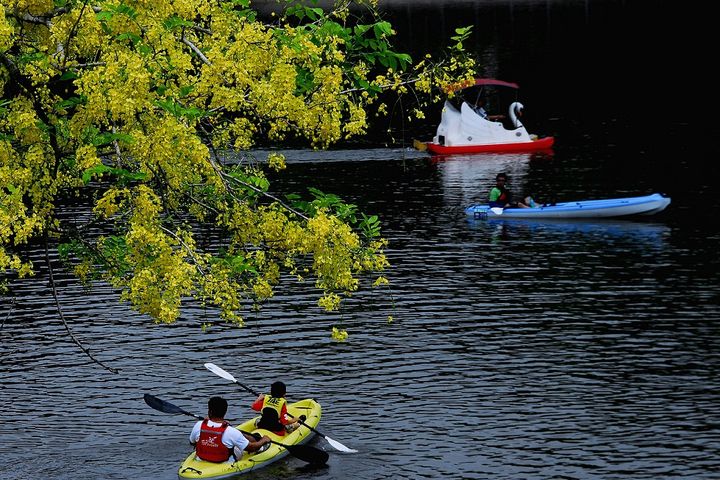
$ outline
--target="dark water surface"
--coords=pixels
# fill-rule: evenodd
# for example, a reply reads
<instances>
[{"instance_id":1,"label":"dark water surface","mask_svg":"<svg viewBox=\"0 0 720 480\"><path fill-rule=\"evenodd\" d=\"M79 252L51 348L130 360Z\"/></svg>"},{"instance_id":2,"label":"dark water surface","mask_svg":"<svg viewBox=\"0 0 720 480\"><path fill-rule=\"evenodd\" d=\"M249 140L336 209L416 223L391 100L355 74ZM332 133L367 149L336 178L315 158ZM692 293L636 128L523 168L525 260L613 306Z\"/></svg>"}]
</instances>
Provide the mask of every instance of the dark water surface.
<instances>
[{"instance_id":1,"label":"dark water surface","mask_svg":"<svg viewBox=\"0 0 720 480\"><path fill-rule=\"evenodd\" d=\"M482 155L437 159L407 148L380 148L326 152L288 151L289 173L274 184L282 192L310 182L382 217L392 265L390 289L364 290L348 301L341 315L320 314L311 286L290 284L241 330L217 323L205 334L198 323L217 321L213 313L192 305L174 326L156 326L119 303L108 287L99 284L89 292L61 271L56 272L63 312L75 334L100 359L121 371L115 375L90 362L69 339L57 315L44 267L34 279L12 284L12 301L0 299L0 478L9 480L172 479L189 450L187 439L193 421L190 417L158 414L142 402L147 392L203 415L209 395L227 396L232 420L247 417L252 395L203 369L204 362L214 362L257 391L277 378L286 381L291 398L315 397L323 406L322 432L360 451L350 455L337 454L322 438L312 444L331 452L328 469L309 472L292 456L243 479L703 479L720 478L720 254L718 158L714 120L692 117L690 109L667 120L656 107L639 119L634 107L652 104L641 92L672 93L672 104L704 96L703 89L651 79L694 78L698 69L685 58L689 44L674 45L665 35L673 17L692 38L689 9L675 2L583 2L438 2L396 7L391 13L396 22L411 21L418 48L432 43L434 25L470 20L486 28L481 36L491 74L529 86L523 100L536 119L528 130L558 136L554 155ZM462 208L483 198L498 171L508 171L514 191L567 200L666 193L674 200L664 213L632 220L565 222L468 222ZM351 333L348 343L332 342L328 330L339 323ZM619 75L634 79L633 95L621 84L606 81ZM633 33L637 18L645 18L646 34ZM432 134L418 127L406 132L407 138Z\"/></svg>"}]
</instances>

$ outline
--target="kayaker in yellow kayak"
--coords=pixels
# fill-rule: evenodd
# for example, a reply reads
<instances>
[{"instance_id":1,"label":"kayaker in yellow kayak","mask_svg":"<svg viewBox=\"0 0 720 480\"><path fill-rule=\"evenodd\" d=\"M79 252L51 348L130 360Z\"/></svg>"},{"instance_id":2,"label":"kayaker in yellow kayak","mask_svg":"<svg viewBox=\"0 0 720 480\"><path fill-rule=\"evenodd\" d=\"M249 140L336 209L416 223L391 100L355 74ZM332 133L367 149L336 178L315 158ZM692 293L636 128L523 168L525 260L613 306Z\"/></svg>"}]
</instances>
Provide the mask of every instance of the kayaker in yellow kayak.
<instances>
[{"instance_id":1,"label":"kayaker in yellow kayak","mask_svg":"<svg viewBox=\"0 0 720 480\"><path fill-rule=\"evenodd\" d=\"M271 439L267 435L258 439L233 427L224 419L228 406L227 400L217 396L209 399L208 404L208 417L195 423L189 438L191 443L195 448L196 454L200 459L211 462L221 463L231 459L241 459L243 451L254 452L259 450L263 445L271 443Z\"/></svg>"},{"instance_id":2,"label":"kayaker in yellow kayak","mask_svg":"<svg viewBox=\"0 0 720 480\"><path fill-rule=\"evenodd\" d=\"M252 409L262 414L256 424L257 428L262 428L270 431L280 436L293 431L299 427L300 423L292 417L288 415L287 408L287 403L285 398L286 392L286 385L280 381L272 383L269 395L260 394L251 406ZM300 419L305 420L301 414Z\"/></svg>"}]
</instances>

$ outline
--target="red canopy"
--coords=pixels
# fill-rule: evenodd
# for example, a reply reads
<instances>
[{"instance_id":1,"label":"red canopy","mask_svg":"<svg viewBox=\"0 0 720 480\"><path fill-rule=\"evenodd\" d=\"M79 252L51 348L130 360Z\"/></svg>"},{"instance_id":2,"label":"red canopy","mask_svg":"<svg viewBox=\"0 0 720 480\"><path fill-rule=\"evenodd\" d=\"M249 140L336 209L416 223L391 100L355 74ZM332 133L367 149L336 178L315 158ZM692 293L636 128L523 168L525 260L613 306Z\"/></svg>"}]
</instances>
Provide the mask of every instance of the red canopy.
<instances>
[{"instance_id":1,"label":"red canopy","mask_svg":"<svg viewBox=\"0 0 720 480\"><path fill-rule=\"evenodd\" d=\"M477 78L473 81L462 82L446 86L446 92L450 93L474 86L482 85L483 86L487 85L502 86L511 88L515 89L519 89L519 85L515 83L495 79L487 78Z\"/></svg>"},{"instance_id":2,"label":"red canopy","mask_svg":"<svg viewBox=\"0 0 720 480\"><path fill-rule=\"evenodd\" d=\"M519 85L515 83L494 79L485 78L476 78L475 81L475 85L494 85L503 86L516 89L519 89Z\"/></svg>"}]
</instances>

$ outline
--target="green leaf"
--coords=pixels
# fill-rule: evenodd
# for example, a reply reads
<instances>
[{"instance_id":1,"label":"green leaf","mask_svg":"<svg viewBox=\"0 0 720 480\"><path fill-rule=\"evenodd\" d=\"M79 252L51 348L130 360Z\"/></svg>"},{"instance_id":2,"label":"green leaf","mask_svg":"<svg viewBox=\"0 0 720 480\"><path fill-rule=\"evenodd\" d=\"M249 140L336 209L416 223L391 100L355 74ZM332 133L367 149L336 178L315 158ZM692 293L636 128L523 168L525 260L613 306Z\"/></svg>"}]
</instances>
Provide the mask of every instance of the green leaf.
<instances>
[{"instance_id":1,"label":"green leaf","mask_svg":"<svg viewBox=\"0 0 720 480\"><path fill-rule=\"evenodd\" d=\"M372 28L372 25L358 25L354 27L354 31L356 36L361 36L363 35Z\"/></svg>"},{"instance_id":2,"label":"green leaf","mask_svg":"<svg viewBox=\"0 0 720 480\"><path fill-rule=\"evenodd\" d=\"M367 238L372 238L380 236L380 223L378 218L376 215L368 216L364 214L361 214L362 218L359 227L362 232Z\"/></svg>"},{"instance_id":3,"label":"green leaf","mask_svg":"<svg viewBox=\"0 0 720 480\"><path fill-rule=\"evenodd\" d=\"M390 22L379 22L373 25L374 34L377 39L382 39L385 37L392 36L393 34L392 28Z\"/></svg>"},{"instance_id":4,"label":"green leaf","mask_svg":"<svg viewBox=\"0 0 720 480\"><path fill-rule=\"evenodd\" d=\"M116 39L120 41L125 40L130 40L133 45L137 45L136 44L141 42L141 37L134 33L130 32L126 32L116 36Z\"/></svg>"},{"instance_id":5,"label":"green leaf","mask_svg":"<svg viewBox=\"0 0 720 480\"><path fill-rule=\"evenodd\" d=\"M185 118L189 120L195 120L207 116L208 112L195 107L185 107L180 104L173 98L168 97L164 99L155 100L155 104L174 116Z\"/></svg>"},{"instance_id":6,"label":"green leaf","mask_svg":"<svg viewBox=\"0 0 720 480\"><path fill-rule=\"evenodd\" d=\"M296 68L296 87L295 94L302 94L309 91L314 88L314 76L312 72L308 69L298 66Z\"/></svg>"},{"instance_id":7,"label":"green leaf","mask_svg":"<svg viewBox=\"0 0 720 480\"><path fill-rule=\"evenodd\" d=\"M191 85L190 86L186 86L180 87L179 93L180 97L185 97L191 93L194 89L195 87Z\"/></svg>"},{"instance_id":8,"label":"green leaf","mask_svg":"<svg viewBox=\"0 0 720 480\"><path fill-rule=\"evenodd\" d=\"M397 57L401 64L401 69L405 70L411 63L412 65L412 58L410 55L402 53L395 53L396 57Z\"/></svg>"},{"instance_id":9,"label":"green leaf","mask_svg":"<svg viewBox=\"0 0 720 480\"><path fill-rule=\"evenodd\" d=\"M91 181L93 177L108 174L118 177L119 183L126 184L135 181L141 181L147 179L147 174L140 172L131 172L125 169L115 168L102 164L86 169L83 173L81 178L86 186Z\"/></svg>"},{"instance_id":10,"label":"green leaf","mask_svg":"<svg viewBox=\"0 0 720 480\"><path fill-rule=\"evenodd\" d=\"M305 13L307 17L314 21L315 21L322 17L324 12L323 12L322 8L317 8L305 7Z\"/></svg>"},{"instance_id":11,"label":"green leaf","mask_svg":"<svg viewBox=\"0 0 720 480\"><path fill-rule=\"evenodd\" d=\"M60 102L55 106L58 108L64 108L73 107L85 103L87 97L81 96L83 97L71 97Z\"/></svg>"},{"instance_id":12,"label":"green leaf","mask_svg":"<svg viewBox=\"0 0 720 480\"><path fill-rule=\"evenodd\" d=\"M75 72L71 71L66 71L58 79L62 81L67 80L74 79L78 78L78 76Z\"/></svg>"},{"instance_id":13,"label":"green leaf","mask_svg":"<svg viewBox=\"0 0 720 480\"><path fill-rule=\"evenodd\" d=\"M106 22L111 19L114 15L114 12L106 10L102 10L102 11L96 13L96 17L99 22Z\"/></svg>"},{"instance_id":14,"label":"green leaf","mask_svg":"<svg viewBox=\"0 0 720 480\"><path fill-rule=\"evenodd\" d=\"M456 44L453 48L458 51L463 51L464 49L463 45L463 41L467 39L470 35L472 31L472 26L465 27L458 28L454 31L458 34L450 38L456 42Z\"/></svg>"},{"instance_id":15,"label":"green leaf","mask_svg":"<svg viewBox=\"0 0 720 480\"><path fill-rule=\"evenodd\" d=\"M116 7L115 8L116 13L117 12L125 15L132 19L134 19L138 16L135 10L129 6L124 4L121 4Z\"/></svg>"},{"instance_id":16,"label":"green leaf","mask_svg":"<svg viewBox=\"0 0 720 480\"><path fill-rule=\"evenodd\" d=\"M230 269L234 274L239 275L247 272L255 274L258 273L252 262L247 260L245 256L241 254L235 255L227 255L220 257L213 258L211 261L214 263L221 263Z\"/></svg>"},{"instance_id":17,"label":"green leaf","mask_svg":"<svg viewBox=\"0 0 720 480\"><path fill-rule=\"evenodd\" d=\"M253 175L247 175L245 181L245 182L256 187L265 193L269 187L269 182L266 178Z\"/></svg>"},{"instance_id":18,"label":"green leaf","mask_svg":"<svg viewBox=\"0 0 720 480\"><path fill-rule=\"evenodd\" d=\"M189 21L175 15L168 18L163 22L163 26L164 26L166 30L171 31L183 27L192 27L193 23Z\"/></svg>"},{"instance_id":19,"label":"green leaf","mask_svg":"<svg viewBox=\"0 0 720 480\"><path fill-rule=\"evenodd\" d=\"M37 52L35 53L29 53L23 54L18 56L18 63L23 65L43 60L43 59L47 59L47 55L41 52Z\"/></svg>"},{"instance_id":20,"label":"green leaf","mask_svg":"<svg viewBox=\"0 0 720 480\"><path fill-rule=\"evenodd\" d=\"M120 133L102 132L104 133L99 134L92 139L93 146L98 146L107 145L117 140L127 143L133 143L134 139L131 135Z\"/></svg>"},{"instance_id":21,"label":"green leaf","mask_svg":"<svg viewBox=\"0 0 720 480\"><path fill-rule=\"evenodd\" d=\"M334 36L339 37L344 39L348 39L350 35L351 31L349 28L346 28L336 22L332 21L328 21L319 26L318 32L324 36Z\"/></svg>"}]
</instances>

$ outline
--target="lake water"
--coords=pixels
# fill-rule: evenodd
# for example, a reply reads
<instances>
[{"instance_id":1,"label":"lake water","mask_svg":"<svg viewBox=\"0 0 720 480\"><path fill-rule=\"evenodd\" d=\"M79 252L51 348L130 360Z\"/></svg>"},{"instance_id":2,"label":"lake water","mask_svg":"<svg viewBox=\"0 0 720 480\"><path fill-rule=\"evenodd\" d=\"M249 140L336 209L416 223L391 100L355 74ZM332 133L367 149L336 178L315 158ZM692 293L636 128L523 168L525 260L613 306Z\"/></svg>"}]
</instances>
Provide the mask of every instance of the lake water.
<instances>
[{"instance_id":1,"label":"lake water","mask_svg":"<svg viewBox=\"0 0 720 480\"><path fill-rule=\"evenodd\" d=\"M701 42L702 13L676 2L393 2L389 14L411 49L435 46L436 30L451 31L454 24L475 23L489 75L520 82L530 132L557 136L553 155L513 154L436 158L409 148L412 138L428 138L438 117L401 131L408 144L382 148L382 139L371 135L367 147L326 152L288 151L289 174L274 183L278 191L291 191L306 183L336 194L381 217L392 267L390 289L364 290L351 298L338 316L321 314L310 285L288 284L243 330L220 324L212 312L191 304L177 324L159 327L120 304L106 285L87 291L54 264L63 312L75 335L98 359L120 371L116 375L89 361L71 340L60 322L42 262L36 278L12 284L12 297L0 299L0 406L4 419L0 432L1 478L10 480L173 479L190 448L187 439L194 420L182 415L161 415L145 405L142 394L150 393L197 414L205 414L207 397L219 394L230 400L229 418L248 417L252 395L205 370L203 363L212 361L255 390L265 390L274 379L285 380L290 398L314 397L324 406L320 431L360 452L340 455L320 437L312 444L331 453L327 469L308 471L293 456L242 478L343 479L708 479L720 477L720 254L717 127L711 114L701 116L697 103L717 104L710 77L689 58L689 48L710 49ZM466 219L462 208L484 198L497 172L508 171L512 190L565 200L667 193L673 203L659 215L630 220L563 222L474 221ZM342 325L351 334L347 343L333 343L328 333L333 325ZM668 119L654 100L665 97L676 114ZM215 325L205 334L198 326L204 321ZM44 252L30 251L41 262Z\"/></svg>"}]
</instances>

